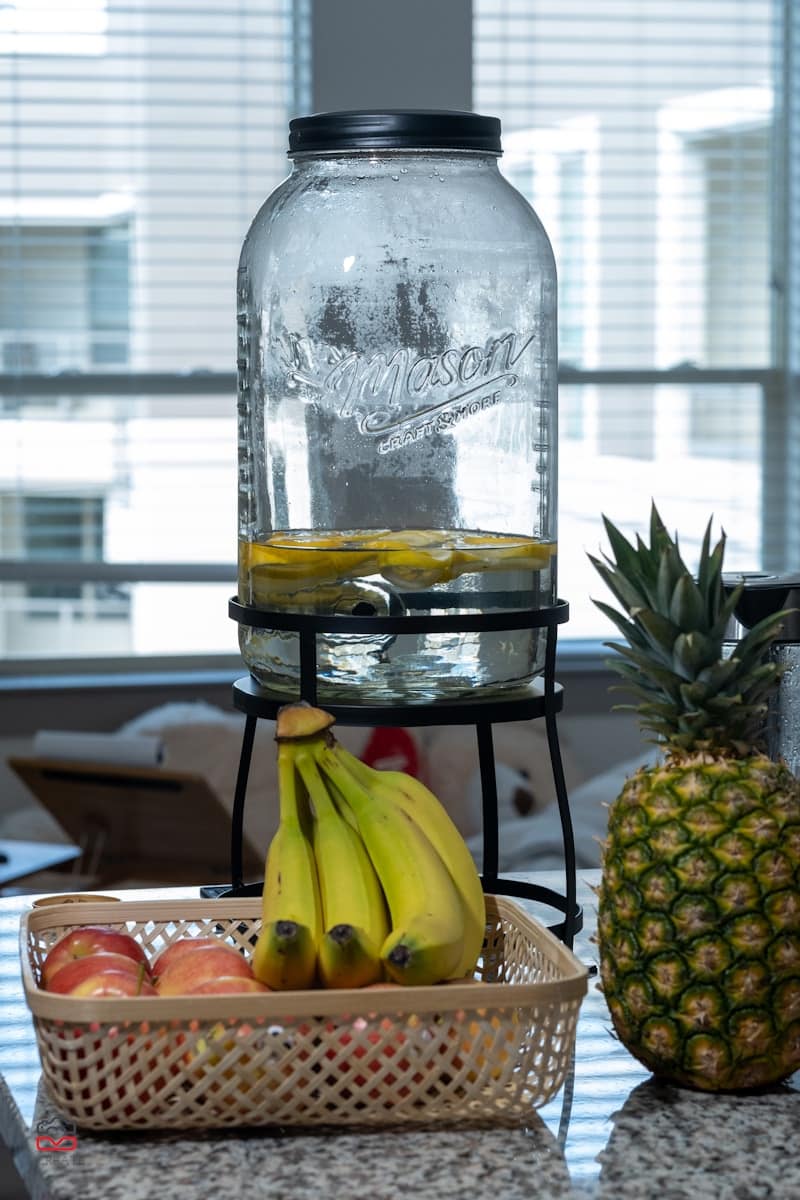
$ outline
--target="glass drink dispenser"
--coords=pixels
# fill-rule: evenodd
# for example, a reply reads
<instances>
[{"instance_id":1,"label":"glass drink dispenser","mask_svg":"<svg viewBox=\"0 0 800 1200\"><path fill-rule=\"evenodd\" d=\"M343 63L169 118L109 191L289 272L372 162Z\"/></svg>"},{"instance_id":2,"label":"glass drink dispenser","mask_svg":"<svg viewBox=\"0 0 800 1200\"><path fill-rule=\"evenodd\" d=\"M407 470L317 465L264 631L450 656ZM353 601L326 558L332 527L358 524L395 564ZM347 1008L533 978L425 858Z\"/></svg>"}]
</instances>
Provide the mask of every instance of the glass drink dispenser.
<instances>
[{"instance_id":1,"label":"glass drink dispenser","mask_svg":"<svg viewBox=\"0 0 800 1200\"><path fill-rule=\"evenodd\" d=\"M238 274L239 536L238 601L269 612L389 616L518 611L553 605L556 597L556 479L557 339L555 263L547 233L530 205L499 172L500 122L463 111L330 112L292 120L290 127L291 174L262 205L243 243ZM318 638L319 701L422 702L504 692L527 684L543 667L544 629L528 628L511 631L325 634ZM297 633L240 625L240 650L253 677L269 690L297 689L299 674Z\"/></svg>"}]
</instances>

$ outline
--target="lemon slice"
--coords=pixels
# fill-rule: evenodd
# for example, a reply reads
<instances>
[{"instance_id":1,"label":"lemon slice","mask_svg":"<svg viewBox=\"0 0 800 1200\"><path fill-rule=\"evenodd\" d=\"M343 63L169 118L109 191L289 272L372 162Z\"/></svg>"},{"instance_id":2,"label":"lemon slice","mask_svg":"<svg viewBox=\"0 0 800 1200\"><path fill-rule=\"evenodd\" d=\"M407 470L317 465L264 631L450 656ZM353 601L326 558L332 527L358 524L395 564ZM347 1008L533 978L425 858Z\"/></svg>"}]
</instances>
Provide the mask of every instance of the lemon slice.
<instances>
[{"instance_id":1,"label":"lemon slice","mask_svg":"<svg viewBox=\"0 0 800 1200\"><path fill-rule=\"evenodd\" d=\"M380 570L383 577L394 586L424 588L448 581L453 577L453 553L449 550L426 550L419 549L396 552L382 557Z\"/></svg>"},{"instance_id":2,"label":"lemon slice","mask_svg":"<svg viewBox=\"0 0 800 1200\"><path fill-rule=\"evenodd\" d=\"M265 603L272 596L282 597L319 586L328 586L374 573L379 565L376 556L364 550L348 548L353 544L342 534L280 534L264 543L254 543L248 547L246 568L249 572L251 592L254 602Z\"/></svg>"},{"instance_id":3,"label":"lemon slice","mask_svg":"<svg viewBox=\"0 0 800 1200\"><path fill-rule=\"evenodd\" d=\"M540 570L547 567L555 550L555 544L539 542L527 537L500 536L480 533L468 533L458 537L454 550L455 563L459 573L478 570Z\"/></svg>"},{"instance_id":4,"label":"lemon slice","mask_svg":"<svg viewBox=\"0 0 800 1200\"><path fill-rule=\"evenodd\" d=\"M453 549L446 543L448 537L439 530L414 530L392 531L375 535L367 539L364 544L374 549L378 555L380 573L387 582L400 587L426 588L451 579L453 574Z\"/></svg>"}]
</instances>

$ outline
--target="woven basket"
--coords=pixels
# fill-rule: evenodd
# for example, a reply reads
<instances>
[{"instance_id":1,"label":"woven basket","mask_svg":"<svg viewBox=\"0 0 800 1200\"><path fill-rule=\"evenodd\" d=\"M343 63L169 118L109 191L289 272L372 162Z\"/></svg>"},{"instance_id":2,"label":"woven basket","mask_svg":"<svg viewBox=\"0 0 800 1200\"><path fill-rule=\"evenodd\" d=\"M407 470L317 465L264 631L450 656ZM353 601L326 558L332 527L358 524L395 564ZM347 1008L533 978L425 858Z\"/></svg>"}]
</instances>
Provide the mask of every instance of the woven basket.
<instances>
[{"instance_id":1,"label":"woven basket","mask_svg":"<svg viewBox=\"0 0 800 1200\"><path fill-rule=\"evenodd\" d=\"M34 908L21 921L21 955L26 998L32 1013L44 1075L54 1103L64 1117L84 1129L180 1129L267 1125L382 1125L432 1121L517 1120L552 1097L562 1084L570 1062L580 1005L587 988L587 970L552 934L506 899L487 895L487 933L476 977L483 985L459 982L429 987L202 996L81 999L46 992L37 986L45 953L68 929L85 924L111 925L133 934L152 958L179 937L213 933L248 953L260 925L261 899L95 902Z\"/></svg>"}]
</instances>

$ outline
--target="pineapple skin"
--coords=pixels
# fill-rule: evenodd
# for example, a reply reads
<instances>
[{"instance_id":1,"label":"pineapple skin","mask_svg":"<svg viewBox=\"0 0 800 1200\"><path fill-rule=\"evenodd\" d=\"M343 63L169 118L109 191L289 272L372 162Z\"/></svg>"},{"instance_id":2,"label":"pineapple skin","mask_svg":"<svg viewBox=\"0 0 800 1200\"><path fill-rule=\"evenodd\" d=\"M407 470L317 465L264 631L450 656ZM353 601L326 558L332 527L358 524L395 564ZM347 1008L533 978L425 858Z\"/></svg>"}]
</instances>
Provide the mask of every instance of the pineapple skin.
<instances>
[{"instance_id":1,"label":"pineapple skin","mask_svg":"<svg viewBox=\"0 0 800 1200\"><path fill-rule=\"evenodd\" d=\"M660 1079L710 1092L749 1089L778 1083L800 1068L800 783L785 766L760 754L739 758L702 754L668 756L662 765L637 770L611 805L598 898L598 939L602 987L617 1036L632 1055Z\"/></svg>"}]
</instances>

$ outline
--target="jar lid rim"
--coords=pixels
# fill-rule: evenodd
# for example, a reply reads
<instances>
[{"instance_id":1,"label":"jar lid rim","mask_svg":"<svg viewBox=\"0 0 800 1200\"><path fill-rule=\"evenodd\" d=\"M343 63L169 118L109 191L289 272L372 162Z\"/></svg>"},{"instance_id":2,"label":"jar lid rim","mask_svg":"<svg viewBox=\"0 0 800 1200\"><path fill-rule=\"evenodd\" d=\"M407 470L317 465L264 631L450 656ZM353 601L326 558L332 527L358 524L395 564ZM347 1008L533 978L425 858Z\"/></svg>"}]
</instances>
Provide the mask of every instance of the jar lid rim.
<instances>
[{"instance_id":1,"label":"jar lid rim","mask_svg":"<svg viewBox=\"0 0 800 1200\"><path fill-rule=\"evenodd\" d=\"M289 125L289 154L308 152L381 149L444 149L481 151L502 154L500 118L456 110L410 109L384 109L380 110L346 110L317 113L292 119Z\"/></svg>"}]
</instances>

